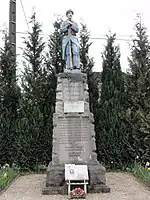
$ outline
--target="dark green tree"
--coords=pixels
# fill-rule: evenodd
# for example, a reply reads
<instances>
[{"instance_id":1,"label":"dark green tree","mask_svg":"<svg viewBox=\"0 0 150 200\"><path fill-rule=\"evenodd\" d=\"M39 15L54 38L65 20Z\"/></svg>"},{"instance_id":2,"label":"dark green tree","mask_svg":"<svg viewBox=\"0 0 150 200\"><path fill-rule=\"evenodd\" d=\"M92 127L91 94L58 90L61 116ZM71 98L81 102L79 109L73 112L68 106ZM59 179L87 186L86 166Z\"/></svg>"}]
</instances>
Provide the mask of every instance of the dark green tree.
<instances>
[{"instance_id":1,"label":"dark green tree","mask_svg":"<svg viewBox=\"0 0 150 200\"><path fill-rule=\"evenodd\" d=\"M121 70L120 59L120 55L119 46L115 46L115 34L112 36L107 36L107 44L104 52L102 56L103 60L103 68L101 81L102 85L101 90L101 96L99 106L99 122L97 130L98 130L97 138L97 143L98 157L100 161L104 163L107 167L116 169L121 168L128 164L132 163L132 157L130 154L130 144L128 141L129 135L127 126L123 119L125 108L126 110L126 99L124 85L124 80L123 75Z\"/></svg>"},{"instance_id":2,"label":"dark green tree","mask_svg":"<svg viewBox=\"0 0 150 200\"><path fill-rule=\"evenodd\" d=\"M62 57L62 35L60 30L61 22L62 24L62 19L61 17L57 17L57 18L53 24L54 31L50 34L49 39L48 48L48 52L47 56L49 63L48 61L50 68L51 66L51 71L52 69L55 73L56 74L62 73L65 65L64 59L63 61Z\"/></svg>"},{"instance_id":3,"label":"dark green tree","mask_svg":"<svg viewBox=\"0 0 150 200\"><path fill-rule=\"evenodd\" d=\"M141 160L144 164L146 161L150 161L150 111L149 113L150 107L150 44L149 42L146 28L142 25L141 20L139 15L138 17L135 26L136 37L133 39L133 43L131 47L131 55L129 59L129 62L130 70L127 77L127 90L129 107L127 111L127 118L129 121L131 125L132 134L134 138L134 142L133 146L136 151L136 154Z\"/></svg>"},{"instance_id":4,"label":"dark green tree","mask_svg":"<svg viewBox=\"0 0 150 200\"><path fill-rule=\"evenodd\" d=\"M87 81L89 89L90 111L94 114L95 122L96 125L97 123L97 115L98 115L97 111L99 95L99 90L98 86L100 85L100 79L98 73L93 72L94 62L93 63L93 58L90 58L89 54L89 50L92 43L88 40L90 40L90 33L87 28L86 25L82 24L81 23L80 38L80 59L82 72L87 74Z\"/></svg>"},{"instance_id":5,"label":"dark green tree","mask_svg":"<svg viewBox=\"0 0 150 200\"><path fill-rule=\"evenodd\" d=\"M61 22L62 24L62 19L61 17L57 17L57 18L53 24L53 28L54 28L53 32L50 34L49 38L48 47L48 51L46 55L46 65L48 70L51 74L51 88L52 92L51 96L53 97L52 104L53 102L53 113L55 110L55 105L57 81L57 74L62 73L65 65L64 59L63 61L62 56L62 35L60 30Z\"/></svg>"},{"instance_id":6,"label":"dark green tree","mask_svg":"<svg viewBox=\"0 0 150 200\"><path fill-rule=\"evenodd\" d=\"M38 165L43 164L48 164L51 159L52 139L52 128L53 98L52 94L51 81L52 77L47 68L45 62L43 54L44 54L44 50L45 44L42 37L40 35L42 31L39 23L36 19L35 11L31 18L32 31L28 33L28 37L24 39L25 48L23 52L25 69L22 79L22 86L23 90L22 95L22 101L20 115L20 119L18 122L18 132L20 133L19 142L19 147L18 163L21 167L26 168L35 169Z\"/></svg>"},{"instance_id":7,"label":"dark green tree","mask_svg":"<svg viewBox=\"0 0 150 200\"><path fill-rule=\"evenodd\" d=\"M6 163L6 162L10 164L11 165L14 161L15 163L17 148L17 142L16 125L16 121L18 116L17 111L19 107L20 91L16 81L16 65L13 59L13 55L10 47L7 33L5 33L4 40L4 47L0 49L0 145L0 160L2 164Z\"/></svg>"}]
</instances>

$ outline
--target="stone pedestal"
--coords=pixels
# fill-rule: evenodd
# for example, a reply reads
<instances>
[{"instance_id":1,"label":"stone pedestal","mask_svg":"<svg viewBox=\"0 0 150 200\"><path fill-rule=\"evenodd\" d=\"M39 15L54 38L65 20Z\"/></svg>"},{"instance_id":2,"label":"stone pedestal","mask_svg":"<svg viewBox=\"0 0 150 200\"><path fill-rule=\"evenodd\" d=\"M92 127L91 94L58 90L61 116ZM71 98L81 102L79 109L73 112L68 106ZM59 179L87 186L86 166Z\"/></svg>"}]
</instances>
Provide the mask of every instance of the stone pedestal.
<instances>
[{"instance_id":1,"label":"stone pedestal","mask_svg":"<svg viewBox=\"0 0 150 200\"><path fill-rule=\"evenodd\" d=\"M67 194L67 187L65 183L65 164L84 164L88 165L89 179L88 192L110 192L110 188L106 184L105 173L105 169L97 160L96 147L95 142L94 119L92 114L89 109L89 96L86 75L80 72L76 73L76 71L72 72L66 72L58 75L57 82L56 105L56 110L53 117L53 123L54 127L53 132L53 143L52 160L49 164L47 171L46 183L42 191L43 194Z\"/></svg>"}]
</instances>

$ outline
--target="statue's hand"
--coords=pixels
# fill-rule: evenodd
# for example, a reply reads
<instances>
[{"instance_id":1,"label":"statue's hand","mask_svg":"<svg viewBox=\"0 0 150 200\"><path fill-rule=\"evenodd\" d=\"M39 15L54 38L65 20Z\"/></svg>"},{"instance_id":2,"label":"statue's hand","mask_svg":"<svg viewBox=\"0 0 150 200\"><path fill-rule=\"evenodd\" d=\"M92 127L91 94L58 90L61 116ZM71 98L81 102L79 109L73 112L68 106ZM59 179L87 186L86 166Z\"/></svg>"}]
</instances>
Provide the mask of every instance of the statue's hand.
<instances>
[{"instance_id":1,"label":"statue's hand","mask_svg":"<svg viewBox=\"0 0 150 200\"><path fill-rule=\"evenodd\" d=\"M74 23L72 21L68 21L68 23L72 25Z\"/></svg>"},{"instance_id":2,"label":"statue's hand","mask_svg":"<svg viewBox=\"0 0 150 200\"><path fill-rule=\"evenodd\" d=\"M72 25L73 23L73 22L68 20L68 25Z\"/></svg>"},{"instance_id":3,"label":"statue's hand","mask_svg":"<svg viewBox=\"0 0 150 200\"><path fill-rule=\"evenodd\" d=\"M68 24L67 26L68 30L72 25L74 23L68 20L67 23Z\"/></svg>"}]
</instances>

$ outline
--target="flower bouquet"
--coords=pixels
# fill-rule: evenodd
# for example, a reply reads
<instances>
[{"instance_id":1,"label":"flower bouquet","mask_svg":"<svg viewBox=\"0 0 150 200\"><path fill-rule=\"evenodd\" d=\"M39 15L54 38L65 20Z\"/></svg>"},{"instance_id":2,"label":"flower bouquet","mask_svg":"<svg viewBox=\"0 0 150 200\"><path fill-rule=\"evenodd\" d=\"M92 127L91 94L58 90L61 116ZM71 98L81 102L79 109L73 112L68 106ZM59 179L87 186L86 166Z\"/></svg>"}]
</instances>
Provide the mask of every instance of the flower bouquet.
<instances>
[{"instance_id":1,"label":"flower bouquet","mask_svg":"<svg viewBox=\"0 0 150 200\"><path fill-rule=\"evenodd\" d=\"M71 191L69 195L69 199L70 199L77 198L75 199L82 198L86 198L86 194L84 190L79 187L80 188L76 188Z\"/></svg>"}]
</instances>

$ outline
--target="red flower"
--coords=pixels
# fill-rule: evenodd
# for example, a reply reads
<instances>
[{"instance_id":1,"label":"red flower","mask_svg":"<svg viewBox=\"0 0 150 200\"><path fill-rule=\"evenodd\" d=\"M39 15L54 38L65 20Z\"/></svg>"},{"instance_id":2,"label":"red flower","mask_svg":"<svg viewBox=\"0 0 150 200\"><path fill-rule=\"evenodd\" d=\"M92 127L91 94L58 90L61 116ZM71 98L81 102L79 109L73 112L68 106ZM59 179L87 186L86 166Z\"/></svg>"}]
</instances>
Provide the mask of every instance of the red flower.
<instances>
[{"instance_id":1,"label":"red flower","mask_svg":"<svg viewBox=\"0 0 150 200\"><path fill-rule=\"evenodd\" d=\"M74 189L70 192L69 197L69 199L72 199L78 197L78 198L82 197L80 198L85 198L86 196L85 191L79 187Z\"/></svg>"}]
</instances>

